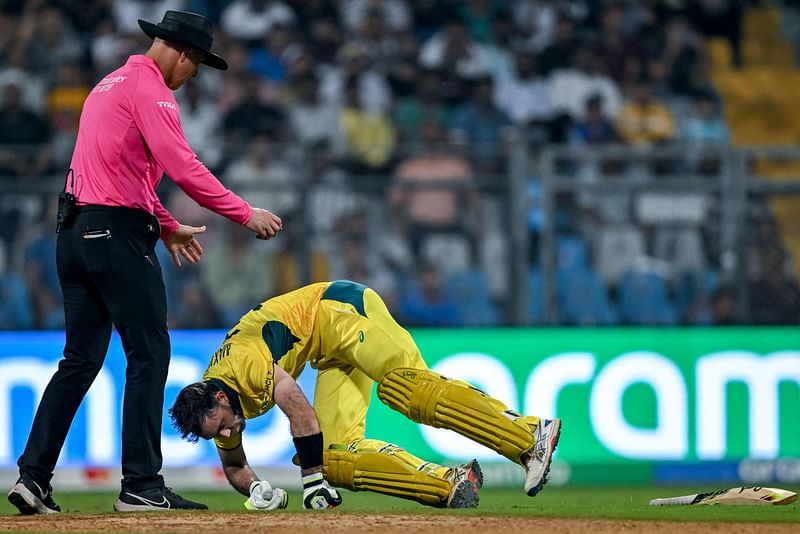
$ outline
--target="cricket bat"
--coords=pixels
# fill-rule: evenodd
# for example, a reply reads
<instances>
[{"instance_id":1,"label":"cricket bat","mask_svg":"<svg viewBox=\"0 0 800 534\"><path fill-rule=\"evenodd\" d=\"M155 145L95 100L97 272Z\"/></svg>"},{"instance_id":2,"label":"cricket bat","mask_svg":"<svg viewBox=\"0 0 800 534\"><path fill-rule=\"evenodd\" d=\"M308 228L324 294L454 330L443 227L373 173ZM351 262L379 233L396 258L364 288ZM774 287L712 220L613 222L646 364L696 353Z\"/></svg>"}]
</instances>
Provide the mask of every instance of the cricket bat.
<instances>
[{"instance_id":1,"label":"cricket bat","mask_svg":"<svg viewBox=\"0 0 800 534\"><path fill-rule=\"evenodd\" d=\"M787 505L797 501L797 494L788 490L773 488L750 486L726 489L710 492L667 498L652 499L649 504L655 506L700 505Z\"/></svg>"}]
</instances>

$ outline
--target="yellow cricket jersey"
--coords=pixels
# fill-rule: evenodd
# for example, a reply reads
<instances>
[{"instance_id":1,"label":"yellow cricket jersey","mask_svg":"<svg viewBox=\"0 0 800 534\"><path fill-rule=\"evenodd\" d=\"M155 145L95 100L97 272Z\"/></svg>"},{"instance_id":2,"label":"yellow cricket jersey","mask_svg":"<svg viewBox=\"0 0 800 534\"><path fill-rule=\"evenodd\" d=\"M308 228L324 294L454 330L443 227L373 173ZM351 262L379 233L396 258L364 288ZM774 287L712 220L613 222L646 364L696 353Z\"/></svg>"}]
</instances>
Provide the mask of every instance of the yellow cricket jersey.
<instances>
[{"instance_id":1,"label":"yellow cricket jersey","mask_svg":"<svg viewBox=\"0 0 800 534\"><path fill-rule=\"evenodd\" d=\"M278 365L296 380L307 363L317 371L314 400L314 409L326 443L346 443L364 437L366 412L370 401L372 385L393 369L403 367L423 369L427 367L411 335L395 322L379 295L362 284L343 280L313 284L263 302L245 315L227 334L222 346L213 356L202 379L220 381L238 397L242 417L249 419L263 414L274 406L274 364ZM235 435L227 439L215 438L217 446L224 449L237 448L241 443L241 435Z\"/></svg>"},{"instance_id":2,"label":"yellow cricket jersey","mask_svg":"<svg viewBox=\"0 0 800 534\"><path fill-rule=\"evenodd\" d=\"M314 367L320 355L320 335L315 327L317 311L323 298L330 298L343 303L351 301L354 309L360 306L363 311L363 293L366 286L346 281L338 281L311 284L291 292L264 301L242 317L238 323L228 332L222 346L212 356L209 366L203 376L203 380L218 379L238 393L243 418L249 419L263 414L274 406L274 361L296 380L308 361ZM228 449L239 447L242 436L236 435L228 439L214 438L218 447Z\"/></svg>"}]
</instances>

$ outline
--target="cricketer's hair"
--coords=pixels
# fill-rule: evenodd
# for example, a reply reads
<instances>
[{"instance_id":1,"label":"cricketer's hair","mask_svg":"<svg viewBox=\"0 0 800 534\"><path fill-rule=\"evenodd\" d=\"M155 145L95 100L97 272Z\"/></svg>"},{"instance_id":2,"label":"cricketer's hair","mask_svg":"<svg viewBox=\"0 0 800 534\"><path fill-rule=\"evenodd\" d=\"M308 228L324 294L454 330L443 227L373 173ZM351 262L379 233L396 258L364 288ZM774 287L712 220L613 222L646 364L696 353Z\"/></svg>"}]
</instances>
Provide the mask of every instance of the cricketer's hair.
<instances>
[{"instance_id":1,"label":"cricketer's hair","mask_svg":"<svg viewBox=\"0 0 800 534\"><path fill-rule=\"evenodd\" d=\"M168 411L173 427L181 434L181 438L195 444L201 436L204 419L219 404L215 396L219 388L208 382L197 382L186 386L179 393L173 405Z\"/></svg>"}]
</instances>

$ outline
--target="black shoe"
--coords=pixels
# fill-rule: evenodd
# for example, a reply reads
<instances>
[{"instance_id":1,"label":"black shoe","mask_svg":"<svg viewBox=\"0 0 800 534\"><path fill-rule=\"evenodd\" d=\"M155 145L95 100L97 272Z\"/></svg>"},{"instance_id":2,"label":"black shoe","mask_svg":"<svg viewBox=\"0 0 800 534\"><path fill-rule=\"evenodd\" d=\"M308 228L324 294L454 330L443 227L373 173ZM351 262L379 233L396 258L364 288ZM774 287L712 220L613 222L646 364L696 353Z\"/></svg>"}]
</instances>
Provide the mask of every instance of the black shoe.
<instances>
[{"instance_id":1,"label":"black shoe","mask_svg":"<svg viewBox=\"0 0 800 534\"><path fill-rule=\"evenodd\" d=\"M62 511L52 498L52 487L48 484L44 492L43 487L27 475L22 474L18 479L8 495L9 502L19 509L20 513L24 515L58 513Z\"/></svg>"},{"instance_id":2,"label":"black shoe","mask_svg":"<svg viewBox=\"0 0 800 534\"><path fill-rule=\"evenodd\" d=\"M163 487L158 488L153 488L137 492L122 490L117 501L114 506L115 511L126 512L170 510L183 509L202 510L209 509L206 505L187 500L172 491L171 488Z\"/></svg>"}]
</instances>

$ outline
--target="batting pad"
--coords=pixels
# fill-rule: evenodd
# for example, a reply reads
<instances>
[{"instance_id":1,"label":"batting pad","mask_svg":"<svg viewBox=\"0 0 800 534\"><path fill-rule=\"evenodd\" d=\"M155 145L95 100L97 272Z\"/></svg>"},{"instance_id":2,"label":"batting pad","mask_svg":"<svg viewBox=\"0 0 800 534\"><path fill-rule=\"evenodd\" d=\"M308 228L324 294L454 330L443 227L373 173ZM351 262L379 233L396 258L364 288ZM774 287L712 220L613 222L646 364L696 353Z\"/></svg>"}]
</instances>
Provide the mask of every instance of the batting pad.
<instances>
[{"instance_id":1,"label":"batting pad","mask_svg":"<svg viewBox=\"0 0 800 534\"><path fill-rule=\"evenodd\" d=\"M449 379L433 371L407 368L397 368L387 373L378 384L378 396L381 401L416 422L439 428L450 429L491 449L514 462L524 466L523 455L531 450L534 445L533 431L539 422L538 417L520 415L510 410L502 403L463 381Z\"/></svg>"},{"instance_id":2,"label":"batting pad","mask_svg":"<svg viewBox=\"0 0 800 534\"><path fill-rule=\"evenodd\" d=\"M356 440L348 446L333 445L324 452L323 473L327 481L332 485L355 491L371 491L416 501L422 504L438 507L445 507L451 488L451 484L446 477L448 468L420 460L396 445L376 440Z\"/></svg>"}]
</instances>

